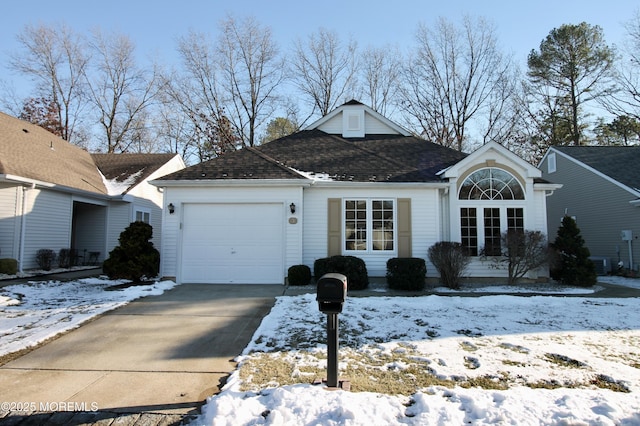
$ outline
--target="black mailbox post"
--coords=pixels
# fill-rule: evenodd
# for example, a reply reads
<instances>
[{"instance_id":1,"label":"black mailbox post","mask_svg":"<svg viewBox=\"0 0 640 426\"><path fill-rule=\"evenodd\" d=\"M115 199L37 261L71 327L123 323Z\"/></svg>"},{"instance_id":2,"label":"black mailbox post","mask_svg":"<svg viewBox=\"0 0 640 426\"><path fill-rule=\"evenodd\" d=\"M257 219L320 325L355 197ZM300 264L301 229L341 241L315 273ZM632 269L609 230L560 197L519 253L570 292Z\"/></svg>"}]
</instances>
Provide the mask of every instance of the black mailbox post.
<instances>
[{"instance_id":1,"label":"black mailbox post","mask_svg":"<svg viewBox=\"0 0 640 426\"><path fill-rule=\"evenodd\" d=\"M346 298L347 290L347 280L346 276L336 273L329 273L322 276L317 283L317 298L319 310L327 315L327 349L328 353L327 368L327 386L330 388L337 388L339 383L338 378L338 314L342 312L343 305Z\"/></svg>"}]
</instances>

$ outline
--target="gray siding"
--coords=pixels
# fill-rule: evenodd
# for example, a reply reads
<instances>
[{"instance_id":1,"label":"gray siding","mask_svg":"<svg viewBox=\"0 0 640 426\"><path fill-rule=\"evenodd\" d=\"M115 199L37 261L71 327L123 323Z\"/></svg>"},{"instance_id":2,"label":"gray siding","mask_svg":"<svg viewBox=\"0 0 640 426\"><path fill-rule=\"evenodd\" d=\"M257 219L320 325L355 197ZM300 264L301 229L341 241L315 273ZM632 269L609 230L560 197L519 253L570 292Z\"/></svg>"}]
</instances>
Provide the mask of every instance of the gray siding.
<instances>
[{"instance_id":1,"label":"gray siding","mask_svg":"<svg viewBox=\"0 0 640 426\"><path fill-rule=\"evenodd\" d=\"M638 197L607 179L589 170L558 153L556 153L556 171L548 174L547 159L540 166L544 178L554 183L560 183L564 185L547 199L547 209L549 238L551 242L555 239L560 222L565 213L575 217L583 238L592 255L606 257L615 265L620 259L629 267L629 254L628 243L621 240L621 231L629 229L634 233L632 245L634 266L640 263L640 209L628 203Z\"/></svg>"}]
</instances>

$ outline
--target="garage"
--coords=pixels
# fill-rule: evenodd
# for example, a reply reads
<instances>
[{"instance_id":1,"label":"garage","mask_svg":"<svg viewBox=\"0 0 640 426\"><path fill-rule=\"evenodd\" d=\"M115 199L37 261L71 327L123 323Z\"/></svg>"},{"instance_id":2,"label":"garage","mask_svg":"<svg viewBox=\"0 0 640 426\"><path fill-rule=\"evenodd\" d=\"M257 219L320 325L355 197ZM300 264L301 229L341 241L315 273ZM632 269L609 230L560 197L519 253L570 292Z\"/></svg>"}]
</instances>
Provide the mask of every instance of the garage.
<instances>
[{"instance_id":1,"label":"garage","mask_svg":"<svg viewBox=\"0 0 640 426\"><path fill-rule=\"evenodd\" d=\"M282 284L284 279L284 245L283 238L284 206L280 203L235 203L231 204L183 204L182 237L181 281L185 283L199 283Z\"/></svg>"}]
</instances>

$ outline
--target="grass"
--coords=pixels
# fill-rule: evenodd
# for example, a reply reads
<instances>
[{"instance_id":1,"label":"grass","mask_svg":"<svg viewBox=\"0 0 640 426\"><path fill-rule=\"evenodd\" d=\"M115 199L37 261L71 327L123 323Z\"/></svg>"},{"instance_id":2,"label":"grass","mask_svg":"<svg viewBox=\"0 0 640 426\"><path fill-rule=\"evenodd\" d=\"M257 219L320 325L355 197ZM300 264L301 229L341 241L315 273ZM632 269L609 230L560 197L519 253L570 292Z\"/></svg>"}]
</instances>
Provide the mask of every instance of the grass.
<instances>
[{"instance_id":1,"label":"grass","mask_svg":"<svg viewBox=\"0 0 640 426\"><path fill-rule=\"evenodd\" d=\"M506 390L513 386L525 386L536 389L581 388L590 388L594 386L616 392L630 392L629 388L622 382L602 374L596 374L582 381L559 381L553 378L531 381L503 372L491 375L444 377L438 376L430 365L432 362L419 354L410 344L400 345L394 352L371 348L365 351L357 351L349 348L341 349L340 358L340 380L349 380L352 392L373 392L408 396L432 386L474 388L489 390ZM239 372L242 384L241 390L258 392L265 388L289 385L317 383L326 377L326 351L293 351L291 352L255 353L247 357L240 365ZM583 363L562 355L546 353L545 360L566 368L589 368ZM464 363L470 371L479 368L479 361L475 358L466 356ZM502 364L517 366L526 364L506 359ZM515 347L516 352L523 352L520 348Z\"/></svg>"}]
</instances>

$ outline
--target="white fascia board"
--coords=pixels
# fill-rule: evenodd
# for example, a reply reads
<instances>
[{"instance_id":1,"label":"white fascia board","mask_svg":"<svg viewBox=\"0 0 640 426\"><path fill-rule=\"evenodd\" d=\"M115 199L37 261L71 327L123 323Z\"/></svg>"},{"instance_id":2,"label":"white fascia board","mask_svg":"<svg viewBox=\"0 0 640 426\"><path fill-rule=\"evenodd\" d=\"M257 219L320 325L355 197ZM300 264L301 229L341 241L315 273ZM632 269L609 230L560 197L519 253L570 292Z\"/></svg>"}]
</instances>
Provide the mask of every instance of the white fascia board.
<instances>
[{"instance_id":1,"label":"white fascia board","mask_svg":"<svg viewBox=\"0 0 640 426\"><path fill-rule=\"evenodd\" d=\"M534 178L542 176L542 172L534 166L523 159L509 149L498 143L493 141L485 144L469 154L467 156L444 171L443 176L449 178L456 177L452 175L462 169L466 169L473 164L478 163L478 158L488 151L493 150L498 154L522 168L526 173L525 177Z\"/></svg>"},{"instance_id":2,"label":"white fascia board","mask_svg":"<svg viewBox=\"0 0 640 426\"><path fill-rule=\"evenodd\" d=\"M290 186L300 187L311 186L312 180L306 179L221 179L215 180L197 179L195 180L157 180L149 181L150 184L161 188L164 187L227 187L231 186L246 187L264 186L275 187L292 187Z\"/></svg>"}]
</instances>

